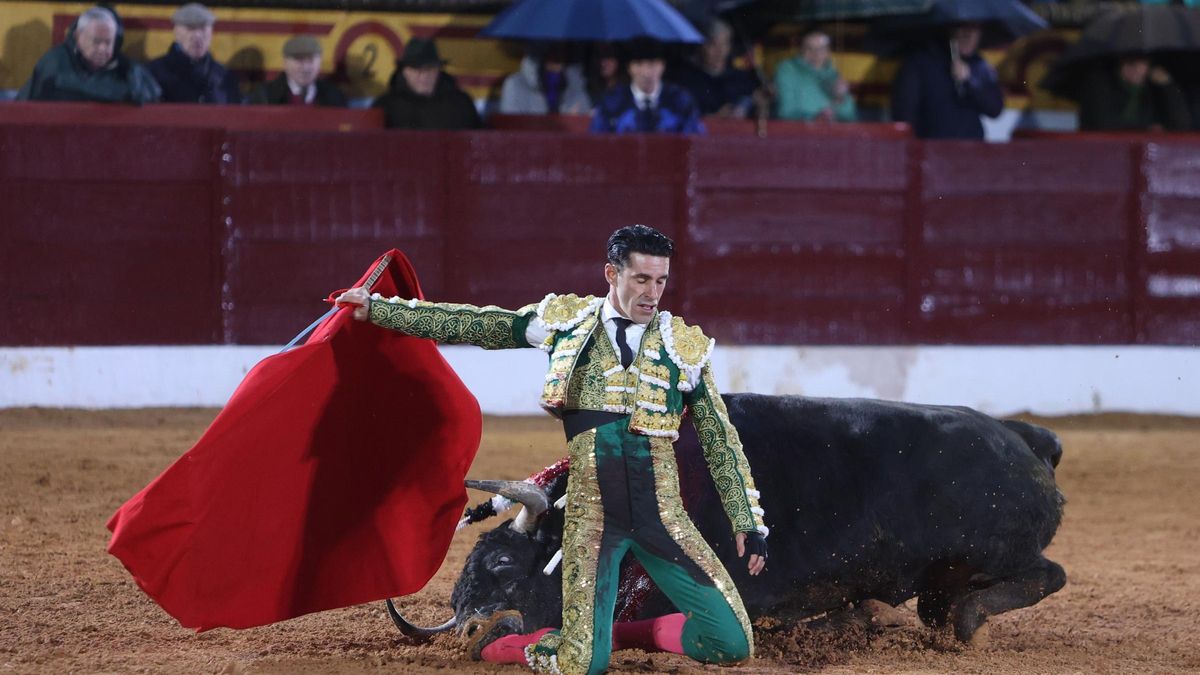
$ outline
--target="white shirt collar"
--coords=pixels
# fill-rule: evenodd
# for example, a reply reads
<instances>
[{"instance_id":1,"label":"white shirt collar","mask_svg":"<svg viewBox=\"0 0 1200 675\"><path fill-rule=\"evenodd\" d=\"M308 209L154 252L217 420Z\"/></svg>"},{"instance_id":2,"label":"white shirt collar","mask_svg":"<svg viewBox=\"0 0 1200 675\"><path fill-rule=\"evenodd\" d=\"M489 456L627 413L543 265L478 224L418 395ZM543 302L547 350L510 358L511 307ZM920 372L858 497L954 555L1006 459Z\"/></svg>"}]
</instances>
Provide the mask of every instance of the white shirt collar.
<instances>
[{"instance_id":1,"label":"white shirt collar","mask_svg":"<svg viewBox=\"0 0 1200 675\"><path fill-rule=\"evenodd\" d=\"M662 90L661 81L652 93L646 94L632 84L630 86L635 102L639 109L644 109L648 105L652 108L657 107L658 100Z\"/></svg>"},{"instance_id":2,"label":"white shirt collar","mask_svg":"<svg viewBox=\"0 0 1200 675\"><path fill-rule=\"evenodd\" d=\"M602 306L602 321L609 322L614 318L628 318L622 316L621 313L617 310L608 297L606 297Z\"/></svg>"}]
</instances>

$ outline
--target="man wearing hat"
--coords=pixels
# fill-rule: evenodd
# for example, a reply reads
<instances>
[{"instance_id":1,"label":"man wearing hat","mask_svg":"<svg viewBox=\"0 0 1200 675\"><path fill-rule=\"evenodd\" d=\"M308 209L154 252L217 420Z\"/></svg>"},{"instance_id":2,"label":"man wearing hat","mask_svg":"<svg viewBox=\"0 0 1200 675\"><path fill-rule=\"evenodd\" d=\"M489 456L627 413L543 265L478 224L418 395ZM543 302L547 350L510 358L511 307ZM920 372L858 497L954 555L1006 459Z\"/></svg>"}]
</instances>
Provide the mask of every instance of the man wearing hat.
<instances>
[{"instance_id":1,"label":"man wearing hat","mask_svg":"<svg viewBox=\"0 0 1200 675\"><path fill-rule=\"evenodd\" d=\"M342 91L330 81L319 79L322 51L320 44L313 36L299 35L289 39L283 46L284 70L274 80L257 88L253 94L250 102L256 104L287 105L312 105L336 107L344 107L348 104Z\"/></svg>"},{"instance_id":2,"label":"man wearing hat","mask_svg":"<svg viewBox=\"0 0 1200 675\"><path fill-rule=\"evenodd\" d=\"M200 3L188 3L177 9L172 16L175 40L165 55L150 62L147 66L163 89L163 102L239 104L242 99L236 76L213 58L210 52L215 15Z\"/></svg>"},{"instance_id":3,"label":"man wearing hat","mask_svg":"<svg viewBox=\"0 0 1200 675\"><path fill-rule=\"evenodd\" d=\"M662 81L665 65L663 45L652 38L635 38L627 47L629 86L619 85L606 94L595 110L590 128L591 132L610 133L651 132L686 133L705 133L696 102L685 88Z\"/></svg>"},{"instance_id":4,"label":"man wearing hat","mask_svg":"<svg viewBox=\"0 0 1200 675\"><path fill-rule=\"evenodd\" d=\"M454 78L443 72L442 67L447 62L440 58L436 45L433 41L414 37L406 45L403 55L397 62L397 70L391 78L388 91L377 99L372 106L383 109L386 127L391 128L430 129L476 129L483 125L471 97L458 88Z\"/></svg>"}]
</instances>

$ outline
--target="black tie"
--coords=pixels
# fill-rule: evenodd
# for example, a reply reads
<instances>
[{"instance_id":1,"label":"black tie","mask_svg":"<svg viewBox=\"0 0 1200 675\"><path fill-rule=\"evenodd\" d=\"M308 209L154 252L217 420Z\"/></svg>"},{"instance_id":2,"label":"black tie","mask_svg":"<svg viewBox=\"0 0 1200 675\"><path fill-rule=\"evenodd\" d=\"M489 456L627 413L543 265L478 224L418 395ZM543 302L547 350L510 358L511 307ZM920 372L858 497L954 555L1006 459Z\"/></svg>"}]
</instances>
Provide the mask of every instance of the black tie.
<instances>
[{"instance_id":1,"label":"black tie","mask_svg":"<svg viewBox=\"0 0 1200 675\"><path fill-rule=\"evenodd\" d=\"M656 122L653 109L649 100L644 100L644 107L640 107L638 111L638 123L639 131L646 132L651 132L655 131Z\"/></svg>"},{"instance_id":2,"label":"black tie","mask_svg":"<svg viewBox=\"0 0 1200 675\"><path fill-rule=\"evenodd\" d=\"M633 361L633 354L631 349L628 344L626 336L626 328L633 322L629 319L614 316L613 320L617 328L617 343L619 348L622 367L628 369Z\"/></svg>"}]
</instances>

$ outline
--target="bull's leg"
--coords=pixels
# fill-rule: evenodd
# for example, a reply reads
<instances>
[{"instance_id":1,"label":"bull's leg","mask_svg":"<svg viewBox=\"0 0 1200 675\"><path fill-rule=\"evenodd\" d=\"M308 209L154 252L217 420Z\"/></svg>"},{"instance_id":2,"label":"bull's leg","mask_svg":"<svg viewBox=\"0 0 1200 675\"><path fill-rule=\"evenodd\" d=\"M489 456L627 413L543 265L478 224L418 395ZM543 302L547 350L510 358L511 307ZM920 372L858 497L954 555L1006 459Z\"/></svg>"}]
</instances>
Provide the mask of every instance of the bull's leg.
<instances>
[{"instance_id":1,"label":"bull's leg","mask_svg":"<svg viewBox=\"0 0 1200 675\"><path fill-rule=\"evenodd\" d=\"M918 615L923 623L932 628L942 628L949 620L951 607L955 601L967 592L967 584L973 571L963 564L952 564L943 562L932 565L925 572L922 584L923 589L918 596Z\"/></svg>"},{"instance_id":2,"label":"bull's leg","mask_svg":"<svg viewBox=\"0 0 1200 675\"><path fill-rule=\"evenodd\" d=\"M1056 563L1043 558L1036 565L1020 573L1001 579L985 588L968 593L954 603L951 612L955 635L958 640L968 643L989 616L1024 607L1030 606L1064 587L1066 577L1063 568Z\"/></svg>"},{"instance_id":3,"label":"bull's leg","mask_svg":"<svg viewBox=\"0 0 1200 675\"><path fill-rule=\"evenodd\" d=\"M921 593L918 597L917 610L919 617L924 624L932 628L940 628L946 624L949 619L951 605L960 592L956 593L950 589L940 588Z\"/></svg>"}]
</instances>

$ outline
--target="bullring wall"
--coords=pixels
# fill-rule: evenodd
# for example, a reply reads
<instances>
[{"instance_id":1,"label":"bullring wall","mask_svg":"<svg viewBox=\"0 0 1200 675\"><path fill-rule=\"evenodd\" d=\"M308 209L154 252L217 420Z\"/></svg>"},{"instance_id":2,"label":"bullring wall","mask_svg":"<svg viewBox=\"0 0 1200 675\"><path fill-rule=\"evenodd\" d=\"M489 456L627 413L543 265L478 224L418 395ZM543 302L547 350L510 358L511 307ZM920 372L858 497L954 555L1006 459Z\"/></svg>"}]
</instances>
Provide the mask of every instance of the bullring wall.
<instances>
[{"instance_id":1,"label":"bullring wall","mask_svg":"<svg viewBox=\"0 0 1200 675\"><path fill-rule=\"evenodd\" d=\"M395 245L412 258L428 298L519 307L551 291L603 291L598 262L604 239L615 226L639 221L662 228L680 245L666 306L701 324L726 345L1105 344L1194 345L1200 332L1200 144L1169 139L1051 139L996 145L951 142L927 143L887 133L843 138L814 133L763 139L740 137L614 137L505 131L467 133L262 131L9 124L0 127L0 293L7 316L0 326L0 346L281 344L322 310L321 297L352 282L380 252Z\"/></svg>"}]
</instances>

